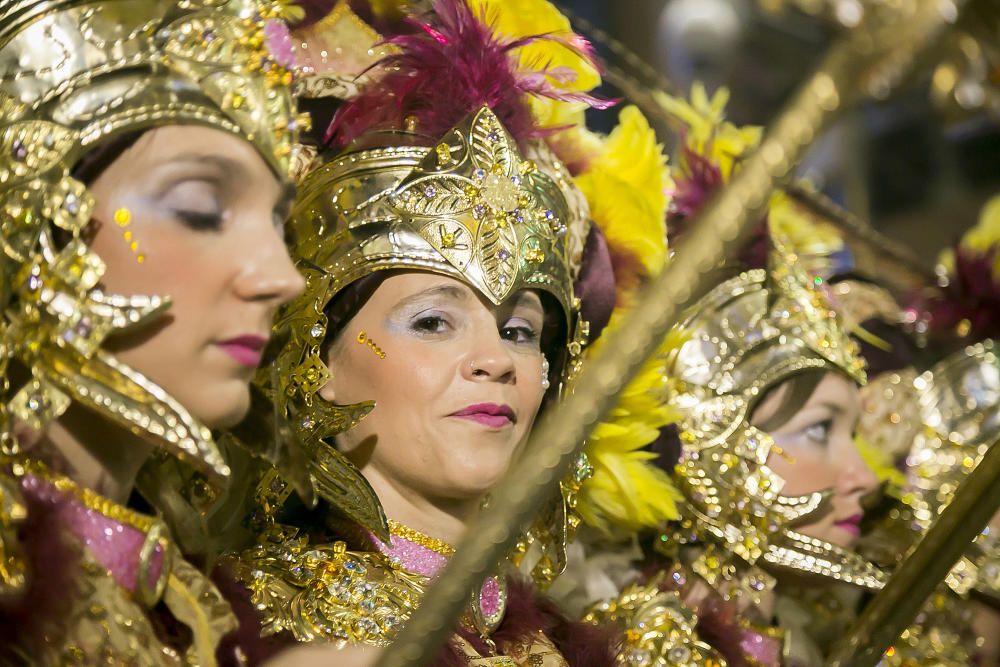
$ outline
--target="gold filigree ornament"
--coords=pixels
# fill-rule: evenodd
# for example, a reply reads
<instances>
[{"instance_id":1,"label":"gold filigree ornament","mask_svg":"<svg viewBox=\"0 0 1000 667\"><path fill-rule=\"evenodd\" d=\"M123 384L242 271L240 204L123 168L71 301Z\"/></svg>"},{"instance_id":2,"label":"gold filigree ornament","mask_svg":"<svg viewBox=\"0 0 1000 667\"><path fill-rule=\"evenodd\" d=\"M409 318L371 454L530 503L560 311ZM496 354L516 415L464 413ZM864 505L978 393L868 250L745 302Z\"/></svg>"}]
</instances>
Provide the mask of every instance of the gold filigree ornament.
<instances>
[{"instance_id":1,"label":"gold filigree ornament","mask_svg":"<svg viewBox=\"0 0 1000 667\"><path fill-rule=\"evenodd\" d=\"M664 570L647 582L632 584L625 588L617 598L597 603L587 611L583 621L602 626L612 624L622 631L623 641L617 653L617 664L622 666L661 667L726 667L727 663L713 648L699 639L696 630L697 616L683 601L678 591L664 590L664 581L668 574Z\"/></svg>"},{"instance_id":2,"label":"gold filigree ornament","mask_svg":"<svg viewBox=\"0 0 1000 667\"><path fill-rule=\"evenodd\" d=\"M993 340L986 340L953 353L913 381L923 424L915 439L907 461L910 472L909 489L902 500L912 509L915 523L925 532L951 501L959 485L976 467L989 447L994 446L1000 434L1000 361ZM975 541L963 559L957 563L947 580L950 587L960 594L972 589L1000 601L1000 532L992 522Z\"/></svg>"},{"instance_id":3,"label":"gold filigree ornament","mask_svg":"<svg viewBox=\"0 0 1000 667\"><path fill-rule=\"evenodd\" d=\"M735 582L737 592L756 597L769 586L770 578L755 567L760 561L875 588L882 587L883 575L875 567L845 550L798 534L790 529L825 511L826 491L791 497L780 494L785 481L766 464L774 446L771 436L748 422L757 401L772 388L796 374L811 370L837 371L859 383L865 382L864 366L856 346L843 329L838 316L798 262L798 258L776 239L767 270L750 270L720 284L691 307L678 326L691 335L670 360L670 376L678 382L676 406L682 413L681 429L682 453L675 470L679 489L685 494L681 519L674 532L657 543L668 552L693 542L701 544L693 569L710 583Z\"/></svg>"},{"instance_id":4,"label":"gold filigree ornament","mask_svg":"<svg viewBox=\"0 0 1000 667\"><path fill-rule=\"evenodd\" d=\"M74 3L49 0L10 0L0 7L0 274L0 372L4 394L0 410L4 455L15 456L19 448L12 434L12 418L42 430L75 400L106 415L135 433L146 436L217 483L231 473L207 429L159 387L100 348L107 337L153 323L170 307L168 297L106 295L98 286L106 267L82 240L95 203L83 184L71 172L83 156L108 140L169 123L214 127L250 140L279 177L287 180L291 148L297 139L298 120L289 90L291 73L267 49L276 9L269 3L249 0L82 0ZM11 369L31 376L23 386L11 386Z\"/></svg>"},{"instance_id":5,"label":"gold filigree ornament","mask_svg":"<svg viewBox=\"0 0 1000 667\"><path fill-rule=\"evenodd\" d=\"M333 446L332 437L356 425L375 405L371 402L339 407L316 396L331 376L323 354L328 332L327 305L343 288L373 272L404 269L438 273L466 282L496 305L521 289L536 289L551 295L563 313L568 334L565 347L551 357L552 367L561 369L559 391L577 370L587 330L572 289L588 221L586 215L566 200L573 182L558 161L535 145L539 160L525 160L513 139L490 109L483 107L430 146L397 145L347 152L314 169L300 181L300 194L289 224L293 255L307 283L304 295L281 310L275 326L282 343L273 372L258 377L313 453L318 490L337 509L384 540L388 537L380 502L358 471ZM270 474L258 489L259 504L273 514L289 493L278 475Z\"/></svg>"}]
</instances>

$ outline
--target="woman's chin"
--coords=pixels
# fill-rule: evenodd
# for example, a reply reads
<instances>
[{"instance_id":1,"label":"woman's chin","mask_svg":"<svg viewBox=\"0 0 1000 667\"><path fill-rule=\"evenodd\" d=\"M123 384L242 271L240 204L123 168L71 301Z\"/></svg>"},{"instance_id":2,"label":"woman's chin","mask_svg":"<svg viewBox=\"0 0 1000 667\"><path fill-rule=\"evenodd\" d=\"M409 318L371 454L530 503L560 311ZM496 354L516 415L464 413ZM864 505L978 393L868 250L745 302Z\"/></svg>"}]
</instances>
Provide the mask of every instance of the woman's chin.
<instances>
[{"instance_id":1,"label":"woman's chin","mask_svg":"<svg viewBox=\"0 0 1000 667\"><path fill-rule=\"evenodd\" d=\"M210 429L224 429L232 427L241 422L247 415L250 409L250 389L244 382L232 381L216 386L208 395L200 395L181 402L195 418Z\"/></svg>"}]
</instances>

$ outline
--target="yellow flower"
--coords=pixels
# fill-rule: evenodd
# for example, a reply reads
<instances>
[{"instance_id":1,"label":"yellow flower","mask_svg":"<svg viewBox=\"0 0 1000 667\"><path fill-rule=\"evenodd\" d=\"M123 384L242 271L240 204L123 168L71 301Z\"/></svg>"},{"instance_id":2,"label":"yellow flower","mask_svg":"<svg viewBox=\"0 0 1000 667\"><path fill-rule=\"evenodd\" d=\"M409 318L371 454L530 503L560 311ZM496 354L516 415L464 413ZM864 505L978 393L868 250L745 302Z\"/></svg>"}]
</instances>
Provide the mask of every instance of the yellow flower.
<instances>
[{"instance_id":1,"label":"yellow flower","mask_svg":"<svg viewBox=\"0 0 1000 667\"><path fill-rule=\"evenodd\" d=\"M664 152L647 120L635 106L628 106L621 111L618 125L606 139L600 152L590 163L586 171L576 178L576 183L587 199L592 218L599 226L612 246L629 249L651 274L658 273L666 260L667 250L665 222L667 195L671 182Z\"/></svg>"}]
</instances>

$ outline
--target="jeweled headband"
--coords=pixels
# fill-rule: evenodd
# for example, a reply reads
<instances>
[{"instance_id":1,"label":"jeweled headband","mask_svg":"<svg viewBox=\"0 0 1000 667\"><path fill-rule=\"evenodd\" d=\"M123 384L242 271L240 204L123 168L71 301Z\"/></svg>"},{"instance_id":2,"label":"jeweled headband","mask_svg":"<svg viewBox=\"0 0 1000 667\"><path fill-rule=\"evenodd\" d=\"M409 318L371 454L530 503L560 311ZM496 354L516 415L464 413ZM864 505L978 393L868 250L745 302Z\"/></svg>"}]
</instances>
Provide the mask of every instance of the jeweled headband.
<instances>
[{"instance_id":1,"label":"jeweled headband","mask_svg":"<svg viewBox=\"0 0 1000 667\"><path fill-rule=\"evenodd\" d=\"M1 413L5 452L17 452L9 424L11 416L39 429L60 415L73 399L101 411L135 432L148 435L213 479L230 474L208 431L164 391L99 348L108 334L148 323L170 305L159 296L123 297L104 294L96 287L106 266L84 243L81 234L90 221L93 198L71 172L82 157L102 143L146 128L172 124L195 124L221 129L251 141L279 177L286 180L298 122L289 90L292 75L267 47L287 36L271 3L254 0L7 0L0 9L0 207L2 211L2 336L0 374L9 379L8 363L15 358L32 376L21 389L5 383Z\"/></svg>"},{"instance_id":2,"label":"jeweled headband","mask_svg":"<svg viewBox=\"0 0 1000 667\"><path fill-rule=\"evenodd\" d=\"M732 553L751 566L763 557L776 564L871 583L878 577L872 568L858 566L857 573L821 557L819 548L807 559L796 559L793 553L800 549L812 550L810 539L787 530L788 525L813 513L823 504L822 491L797 498L780 495L784 480L766 465L774 444L769 434L749 424L752 408L767 391L796 374L810 370L836 370L862 384L866 376L856 345L843 330L838 316L800 265L796 256L776 243L767 270L750 270L723 283L699 300L679 326L691 336L673 358L670 376L678 381L677 407L682 411L681 431L682 453L676 468L678 485L685 495L681 533L704 532L695 538L724 546L718 550L706 549L707 556L694 566L711 583L720 578L737 577L738 566L725 562ZM748 587L758 590L759 582L754 580ZM683 534L674 538L685 542Z\"/></svg>"},{"instance_id":3,"label":"jeweled headband","mask_svg":"<svg viewBox=\"0 0 1000 667\"><path fill-rule=\"evenodd\" d=\"M587 328L577 320L578 303L573 295L574 245L581 247L588 221L568 204L562 189L572 187L569 177L553 157L542 166L523 157L514 140L490 109L483 107L430 147L406 145L376 148L346 153L313 171L300 183L300 194L289 224L293 255L308 284L304 295L281 310L275 328L288 337L275 363L276 372L262 378L265 384L279 382L270 392L298 429L304 443L314 445L350 427L371 409L371 405L337 406L315 396L330 378L322 347L329 327L325 307L346 286L377 271L400 269L428 271L458 278L498 305L517 290L534 289L549 293L559 305L569 332L564 376L574 368ZM330 459L318 478L320 495L341 497L322 476L334 474L342 487L349 468L333 474L335 462ZM324 447L328 458L342 459L333 448ZM281 500L277 497L261 502L266 508Z\"/></svg>"}]
</instances>

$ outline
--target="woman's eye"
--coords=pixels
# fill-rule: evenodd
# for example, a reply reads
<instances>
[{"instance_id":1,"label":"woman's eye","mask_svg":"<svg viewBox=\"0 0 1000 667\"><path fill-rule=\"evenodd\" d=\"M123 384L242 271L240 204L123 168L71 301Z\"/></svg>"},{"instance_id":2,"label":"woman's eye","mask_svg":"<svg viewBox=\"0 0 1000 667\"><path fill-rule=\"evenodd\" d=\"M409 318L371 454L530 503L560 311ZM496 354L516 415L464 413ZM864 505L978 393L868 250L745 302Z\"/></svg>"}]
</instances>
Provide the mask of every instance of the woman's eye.
<instances>
[{"instance_id":1,"label":"woman's eye","mask_svg":"<svg viewBox=\"0 0 1000 667\"><path fill-rule=\"evenodd\" d=\"M191 179L175 184L165 195L164 202L174 213L179 220L192 229L202 231L213 231L219 229L223 222L223 206L220 200L219 190L216 184L208 180Z\"/></svg>"},{"instance_id":2,"label":"woman's eye","mask_svg":"<svg viewBox=\"0 0 1000 667\"><path fill-rule=\"evenodd\" d=\"M213 231L217 230L222 226L223 216L217 213L186 210L176 210L175 213L187 227L199 231Z\"/></svg>"},{"instance_id":3,"label":"woman's eye","mask_svg":"<svg viewBox=\"0 0 1000 667\"><path fill-rule=\"evenodd\" d=\"M500 332L502 339L512 341L518 343L535 343L538 339L538 334L531 326L507 326L502 328Z\"/></svg>"},{"instance_id":4,"label":"woman's eye","mask_svg":"<svg viewBox=\"0 0 1000 667\"><path fill-rule=\"evenodd\" d=\"M829 419L810 425L803 430L804 435L810 440L819 444L827 444L832 426L832 419Z\"/></svg>"},{"instance_id":5,"label":"woman's eye","mask_svg":"<svg viewBox=\"0 0 1000 667\"><path fill-rule=\"evenodd\" d=\"M423 316L414 321L413 328L417 331L423 333L442 333L447 329L448 323L442 316Z\"/></svg>"}]
</instances>

